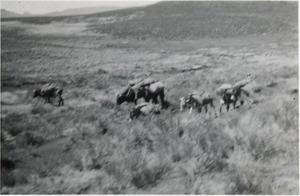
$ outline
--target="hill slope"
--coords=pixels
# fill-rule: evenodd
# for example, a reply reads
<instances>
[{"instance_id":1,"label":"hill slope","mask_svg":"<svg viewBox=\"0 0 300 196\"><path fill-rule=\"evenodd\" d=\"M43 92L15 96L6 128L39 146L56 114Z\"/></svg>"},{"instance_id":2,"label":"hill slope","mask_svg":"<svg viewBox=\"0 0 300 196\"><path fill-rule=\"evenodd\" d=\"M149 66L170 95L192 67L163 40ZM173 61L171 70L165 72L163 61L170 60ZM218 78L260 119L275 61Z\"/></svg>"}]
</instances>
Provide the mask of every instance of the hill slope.
<instances>
[{"instance_id":1,"label":"hill slope","mask_svg":"<svg viewBox=\"0 0 300 196\"><path fill-rule=\"evenodd\" d=\"M63 11L59 12L53 12L45 15L48 16L63 16L80 15L84 15L96 13L105 12L115 10L122 9L122 7L112 6L109 6L105 7L87 7L83 8L67 9Z\"/></svg>"},{"instance_id":2,"label":"hill slope","mask_svg":"<svg viewBox=\"0 0 300 196\"><path fill-rule=\"evenodd\" d=\"M18 14L10 11L4 10L6 9L1 9L1 18L12 18L17 17L21 17L24 15Z\"/></svg>"},{"instance_id":3,"label":"hill slope","mask_svg":"<svg viewBox=\"0 0 300 196\"><path fill-rule=\"evenodd\" d=\"M153 5L142 7L125 9L110 11L88 15L79 18L75 16L61 16L53 18L47 17L30 18L16 19L23 22L38 24L46 24L55 21L82 22L88 24L88 30L98 34L109 34L121 38L126 38L145 39L149 38L180 39L184 38L195 39L202 37L218 38L244 36L252 34L273 34L287 32L297 33L297 24L298 20L297 15L297 2L202 2L161 2ZM73 10L66 14L76 13Z\"/></svg>"},{"instance_id":4,"label":"hill slope","mask_svg":"<svg viewBox=\"0 0 300 196\"><path fill-rule=\"evenodd\" d=\"M126 16L126 15L143 12L143 14L131 20L117 22L106 24L92 24L92 27L98 32L112 34L119 37L134 37L139 36L149 37L176 38L221 37L229 37L244 36L250 34L277 33L288 31L295 31L297 28L297 2L291 2L288 3L284 2L162 2L146 7L147 8L118 12L113 12L110 14L100 14L94 16L102 17L110 15Z\"/></svg>"}]
</instances>

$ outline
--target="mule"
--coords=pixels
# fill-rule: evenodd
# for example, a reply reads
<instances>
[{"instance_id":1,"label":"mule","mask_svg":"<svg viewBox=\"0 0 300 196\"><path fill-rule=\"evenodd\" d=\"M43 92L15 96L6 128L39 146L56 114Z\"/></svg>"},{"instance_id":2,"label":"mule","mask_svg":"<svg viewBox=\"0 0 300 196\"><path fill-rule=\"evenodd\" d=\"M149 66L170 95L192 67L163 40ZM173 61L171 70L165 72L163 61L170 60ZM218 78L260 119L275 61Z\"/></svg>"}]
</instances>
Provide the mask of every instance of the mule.
<instances>
[{"instance_id":1,"label":"mule","mask_svg":"<svg viewBox=\"0 0 300 196\"><path fill-rule=\"evenodd\" d=\"M51 84L47 84L42 87L43 88L38 88L34 90L33 94L33 98L40 97L44 98L45 100L46 101L43 103L48 103L52 104L50 98L54 98L58 97L59 98L58 102L58 106L63 105L64 105L64 99L62 97L63 89L57 86Z\"/></svg>"}]
</instances>

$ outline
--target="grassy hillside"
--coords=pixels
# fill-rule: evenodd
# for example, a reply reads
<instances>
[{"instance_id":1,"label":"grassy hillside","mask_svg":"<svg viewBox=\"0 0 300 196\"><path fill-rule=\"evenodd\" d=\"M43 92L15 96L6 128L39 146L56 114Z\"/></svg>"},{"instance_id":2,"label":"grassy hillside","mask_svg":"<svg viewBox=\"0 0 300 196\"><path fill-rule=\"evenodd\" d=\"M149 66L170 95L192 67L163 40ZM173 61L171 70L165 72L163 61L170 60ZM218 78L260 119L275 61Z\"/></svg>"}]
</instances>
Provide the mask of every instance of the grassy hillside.
<instances>
[{"instance_id":1,"label":"grassy hillside","mask_svg":"<svg viewBox=\"0 0 300 196\"><path fill-rule=\"evenodd\" d=\"M89 22L90 30L99 33L110 34L120 38L127 38L144 39L152 37L167 39L178 39L183 38L196 39L200 37L206 37L217 38L243 36L251 34L280 33L290 31L297 32L297 2L197 2L162 2L146 7L126 9L79 17L59 17L23 18L18 20L24 22L42 24L49 23L55 21L74 21Z\"/></svg>"},{"instance_id":2,"label":"grassy hillside","mask_svg":"<svg viewBox=\"0 0 300 196\"><path fill-rule=\"evenodd\" d=\"M129 37L141 37L146 38L151 37L172 39L181 38L191 38L208 37L217 38L243 36L250 34L277 33L296 29L297 25L297 7L296 2L291 3L281 2L170 2L162 2L137 11L136 12L142 11L141 16L132 20L106 24L94 24L90 26L99 33L106 33L115 35L115 36L124 38Z\"/></svg>"},{"instance_id":3,"label":"grassy hillside","mask_svg":"<svg viewBox=\"0 0 300 196\"><path fill-rule=\"evenodd\" d=\"M21 17L21 15L19 14L17 14L13 12L8 11L4 9L1 9L1 18L8 18L17 17Z\"/></svg>"},{"instance_id":4,"label":"grassy hillside","mask_svg":"<svg viewBox=\"0 0 300 196\"><path fill-rule=\"evenodd\" d=\"M1 31L1 193L30 194L216 194L299 194L298 61L297 2L163 2L151 6L83 16L30 18L2 20ZM150 77L163 81L166 86L166 98L170 106L158 115L151 115L128 122L129 112L133 104L115 105L116 94L127 85L129 80ZM233 83L244 78L248 74L253 75L253 82L246 87L250 93L250 97L243 97L246 105L219 115L219 99L214 90L224 83ZM211 108L207 114L194 112L190 115L179 111L179 98L194 90L212 92L217 118ZM53 82L63 87L64 91L65 106L59 107L43 103L43 99L32 99L32 90L48 82ZM203 69L197 71L183 72L180 70L205 65Z\"/></svg>"}]
</instances>

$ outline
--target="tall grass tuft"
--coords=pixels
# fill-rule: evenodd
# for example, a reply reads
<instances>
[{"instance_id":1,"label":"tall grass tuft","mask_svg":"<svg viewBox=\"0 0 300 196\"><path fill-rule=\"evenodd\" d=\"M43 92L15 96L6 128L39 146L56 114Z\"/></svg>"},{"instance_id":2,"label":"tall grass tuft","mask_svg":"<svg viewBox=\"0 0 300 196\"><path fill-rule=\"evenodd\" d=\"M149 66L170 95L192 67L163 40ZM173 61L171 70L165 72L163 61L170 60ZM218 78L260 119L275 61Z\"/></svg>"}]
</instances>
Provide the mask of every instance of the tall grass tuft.
<instances>
[{"instance_id":1,"label":"tall grass tuft","mask_svg":"<svg viewBox=\"0 0 300 196\"><path fill-rule=\"evenodd\" d=\"M226 194L249 194L253 195L264 194L271 194L271 190L270 181L266 180L263 176L252 171L252 172L248 171L248 172L241 170L234 170L230 175L228 184L226 192Z\"/></svg>"}]
</instances>

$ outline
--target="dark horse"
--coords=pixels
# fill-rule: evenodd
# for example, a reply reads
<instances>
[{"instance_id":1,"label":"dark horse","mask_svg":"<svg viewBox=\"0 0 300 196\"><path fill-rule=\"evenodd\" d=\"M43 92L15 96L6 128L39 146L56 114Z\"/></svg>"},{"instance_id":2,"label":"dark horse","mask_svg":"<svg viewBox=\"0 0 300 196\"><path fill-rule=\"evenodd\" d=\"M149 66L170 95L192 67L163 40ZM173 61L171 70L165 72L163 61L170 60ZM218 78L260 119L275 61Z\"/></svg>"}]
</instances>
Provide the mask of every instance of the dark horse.
<instances>
[{"instance_id":1,"label":"dark horse","mask_svg":"<svg viewBox=\"0 0 300 196\"><path fill-rule=\"evenodd\" d=\"M161 82L157 82L157 83L152 84L148 87L142 87L138 89L137 88L136 99L145 98L143 99L147 102L150 102L151 99L153 103L156 104L158 103L158 96L160 99L162 107L164 106L165 97L164 92L164 86Z\"/></svg>"},{"instance_id":2,"label":"dark horse","mask_svg":"<svg viewBox=\"0 0 300 196\"><path fill-rule=\"evenodd\" d=\"M33 97L33 98L37 97L41 97L45 99L45 103L49 103L52 104L50 98L54 98L58 97L59 99L58 105L64 105L64 101L62 97L62 95L63 89L55 86L46 85L41 89L39 88L34 90Z\"/></svg>"},{"instance_id":3,"label":"dark horse","mask_svg":"<svg viewBox=\"0 0 300 196\"><path fill-rule=\"evenodd\" d=\"M164 86L161 82L157 82L150 85L138 86L140 87L135 88L130 86L125 89L122 93L117 94L116 103L119 105L123 103L124 102L134 102L136 106L138 100L142 98L146 101L144 102L150 102L151 99L155 104L158 103L158 98L159 96L162 104L163 106L164 100Z\"/></svg>"},{"instance_id":4,"label":"dark horse","mask_svg":"<svg viewBox=\"0 0 300 196\"><path fill-rule=\"evenodd\" d=\"M119 105L123 103L124 102L135 102L133 103L137 104L136 94L134 90L132 88L128 88L120 94L117 94L116 103Z\"/></svg>"}]
</instances>

